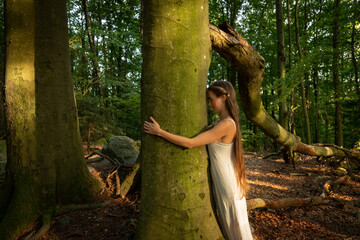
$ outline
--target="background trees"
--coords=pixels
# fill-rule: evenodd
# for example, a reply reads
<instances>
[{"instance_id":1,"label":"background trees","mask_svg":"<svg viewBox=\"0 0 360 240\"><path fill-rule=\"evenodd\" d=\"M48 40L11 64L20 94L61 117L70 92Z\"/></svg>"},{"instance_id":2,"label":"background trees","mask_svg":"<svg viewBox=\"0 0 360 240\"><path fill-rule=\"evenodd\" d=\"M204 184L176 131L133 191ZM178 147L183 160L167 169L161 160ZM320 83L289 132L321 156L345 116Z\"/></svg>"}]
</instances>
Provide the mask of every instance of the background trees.
<instances>
[{"instance_id":1,"label":"background trees","mask_svg":"<svg viewBox=\"0 0 360 240\"><path fill-rule=\"evenodd\" d=\"M343 126L344 147L351 148L358 144L360 133L358 118L360 114L358 69L359 55L359 23L358 18L359 6L358 1L343 0L335 12L333 0L316 0L298 1L296 9L296 2L289 1L289 18L284 16L284 31L286 62L286 75L284 81L277 78L277 56L276 13L275 4L263 0L247 1L210 0L209 5L210 23L217 25L224 21L229 22L266 60L265 76L262 87L262 98L265 108L275 119L279 119L279 103L286 98L288 116L293 119L288 121L292 130L305 141L335 143L335 100L341 100L341 118ZM109 0L95 1L87 0L89 24L85 21L84 0L68 1L69 42L71 59L71 68L79 113L81 135L83 141L95 141L103 137L107 138L117 134L125 134L135 139L140 139L140 86L141 64L141 26L140 21L141 9L140 0L132 0L124 2ZM266 137L242 114L242 129L246 150L273 149L272 141ZM215 52L213 54L208 77L209 84L218 79L224 79L236 84L237 74L231 66ZM339 16L338 63L340 98L335 98L335 88L333 78L333 43L335 16L337 12ZM281 84L285 84L283 93L278 97ZM93 39L94 47L90 47L89 32ZM3 44L0 44L0 52L4 54ZM283 1L282 8L286 9L287 2ZM298 44L303 54L301 60ZM296 30L295 16L299 25ZM308 113L309 124L307 124L306 112ZM209 122L214 117L209 114ZM309 133L307 125L312 128ZM4 34L0 34L1 42ZM299 36L297 43L296 31ZM3 30L3 20L0 26ZM4 129L3 123L0 129Z\"/></svg>"},{"instance_id":2,"label":"background trees","mask_svg":"<svg viewBox=\"0 0 360 240\"><path fill-rule=\"evenodd\" d=\"M246 1L210 0L209 5L210 23L217 25L224 21L230 23L266 60L265 76L262 87L262 98L266 109L275 119L279 119L279 105L286 100L287 117L293 131L305 141L334 143L340 138L335 136L336 99L342 102L341 114L343 126L344 147L351 148L359 141L360 129L356 116L360 114L358 93L359 87L356 67L359 60L359 23L356 17L359 7L357 1L343 0L335 12L334 1L328 0L316 1L312 0L293 2L289 1L289 19L283 16L286 60L286 77L282 81L277 74L277 53L276 13L275 4L260 0ZM70 46L72 71L79 111L81 133L83 141L95 141L100 138L123 133L135 139L140 139L140 86L141 46L140 1L134 0L123 2L106 0L98 1L87 0L89 20L90 24L86 24L85 13L83 6L84 1L77 0L68 3ZM218 79L228 80L236 85L237 74L233 67L216 53L213 54L208 77L209 84ZM242 115L242 127L246 149L251 150L272 148L271 140L265 137ZM338 66L339 76L338 88L342 89L339 100L334 94L335 89L333 78L333 42L335 17L339 13ZM89 32L94 40L94 47L89 46ZM282 9L286 9L286 2L282 1ZM279 97L279 90L284 89ZM213 120L210 114L209 121ZM291 52L292 58L288 57Z\"/></svg>"}]
</instances>

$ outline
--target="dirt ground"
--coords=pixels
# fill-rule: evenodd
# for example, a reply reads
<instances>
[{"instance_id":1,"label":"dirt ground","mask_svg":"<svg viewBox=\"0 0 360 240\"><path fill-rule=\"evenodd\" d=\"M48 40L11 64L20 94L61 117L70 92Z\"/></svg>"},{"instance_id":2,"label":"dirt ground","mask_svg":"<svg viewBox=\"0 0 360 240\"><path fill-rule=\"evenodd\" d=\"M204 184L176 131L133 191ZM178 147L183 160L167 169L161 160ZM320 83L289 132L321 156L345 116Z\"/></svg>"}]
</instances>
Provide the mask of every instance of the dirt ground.
<instances>
[{"instance_id":1,"label":"dirt ground","mask_svg":"<svg viewBox=\"0 0 360 240\"><path fill-rule=\"evenodd\" d=\"M355 205L351 201L360 199L360 174L354 174L355 179L333 188L329 196L330 204L307 207L291 207L280 209L257 209L249 211L249 220L254 229L254 238L259 240L264 239L360 239L360 221L354 216L359 213L360 208L359 204ZM324 183L328 180L335 180L345 174L340 170L335 170L323 164L319 164L313 157L303 157L296 163L296 170L290 165L285 164L282 159L263 159L260 153L248 153L245 160L250 188L247 199L258 198L264 198L273 200L283 198L316 196L321 194ZM50 231L41 239L67 240L74 239L91 239L124 240L133 239L138 216L140 209L140 192L134 192L124 199L118 198L108 198L112 202L105 207L92 210L79 210L53 218ZM103 173L99 172L93 174L103 177L110 172L111 166L103 166ZM121 175L126 175L128 169L122 169ZM304 173L305 176L295 176L294 173ZM351 203L344 205L344 201Z\"/></svg>"}]
</instances>

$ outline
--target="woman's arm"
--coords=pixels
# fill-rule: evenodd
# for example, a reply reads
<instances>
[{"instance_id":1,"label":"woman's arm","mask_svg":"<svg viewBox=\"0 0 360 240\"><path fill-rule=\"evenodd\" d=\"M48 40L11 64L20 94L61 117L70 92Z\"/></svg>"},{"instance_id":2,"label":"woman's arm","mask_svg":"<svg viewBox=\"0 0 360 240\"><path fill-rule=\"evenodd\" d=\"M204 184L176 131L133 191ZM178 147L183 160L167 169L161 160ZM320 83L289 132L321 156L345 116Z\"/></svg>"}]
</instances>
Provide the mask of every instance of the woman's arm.
<instances>
[{"instance_id":1,"label":"woman's arm","mask_svg":"<svg viewBox=\"0 0 360 240\"><path fill-rule=\"evenodd\" d=\"M222 121L220 122L212 128L198 135L193 138L189 138L173 134L166 131L160 128L159 124L150 116L152 123L145 121L144 126L145 132L150 134L160 136L174 144L187 148L191 148L208 144L220 139L235 130L232 122L228 121Z\"/></svg>"}]
</instances>

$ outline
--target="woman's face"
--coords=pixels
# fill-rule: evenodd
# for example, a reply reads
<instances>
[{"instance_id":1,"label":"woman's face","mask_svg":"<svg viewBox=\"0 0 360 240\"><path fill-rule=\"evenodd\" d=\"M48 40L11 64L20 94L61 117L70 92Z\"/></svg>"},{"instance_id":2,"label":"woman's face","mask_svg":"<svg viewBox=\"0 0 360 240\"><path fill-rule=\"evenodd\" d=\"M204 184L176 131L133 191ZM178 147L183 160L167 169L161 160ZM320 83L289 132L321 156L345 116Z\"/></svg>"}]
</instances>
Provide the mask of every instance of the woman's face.
<instances>
[{"instance_id":1,"label":"woman's face","mask_svg":"<svg viewBox=\"0 0 360 240\"><path fill-rule=\"evenodd\" d=\"M225 106L225 98L223 96L217 97L212 91L208 91L208 95L209 101L208 105L211 107L214 113L220 113Z\"/></svg>"}]
</instances>

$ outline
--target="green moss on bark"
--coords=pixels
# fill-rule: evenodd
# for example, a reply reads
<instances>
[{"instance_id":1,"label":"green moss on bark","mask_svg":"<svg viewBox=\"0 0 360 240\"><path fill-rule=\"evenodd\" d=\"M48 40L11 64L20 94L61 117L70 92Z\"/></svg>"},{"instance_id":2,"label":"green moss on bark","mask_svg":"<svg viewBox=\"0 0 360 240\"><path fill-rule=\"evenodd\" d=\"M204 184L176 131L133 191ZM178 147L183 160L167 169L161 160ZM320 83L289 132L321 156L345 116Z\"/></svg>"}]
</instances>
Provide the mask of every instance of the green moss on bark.
<instances>
[{"instance_id":1,"label":"green moss on bark","mask_svg":"<svg viewBox=\"0 0 360 240\"><path fill-rule=\"evenodd\" d=\"M188 137L192 137L200 133L206 126L206 81L210 57L210 45L208 27L208 1L145 1L144 6L144 34L143 57L142 94L142 120L148 120L151 115L158 121L162 128L173 133ZM211 204L208 180L208 161L205 147L185 150L166 141L156 136L144 135L142 139L141 159L142 175L141 213L137 230L137 239L218 239L221 235Z\"/></svg>"}]
</instances>

